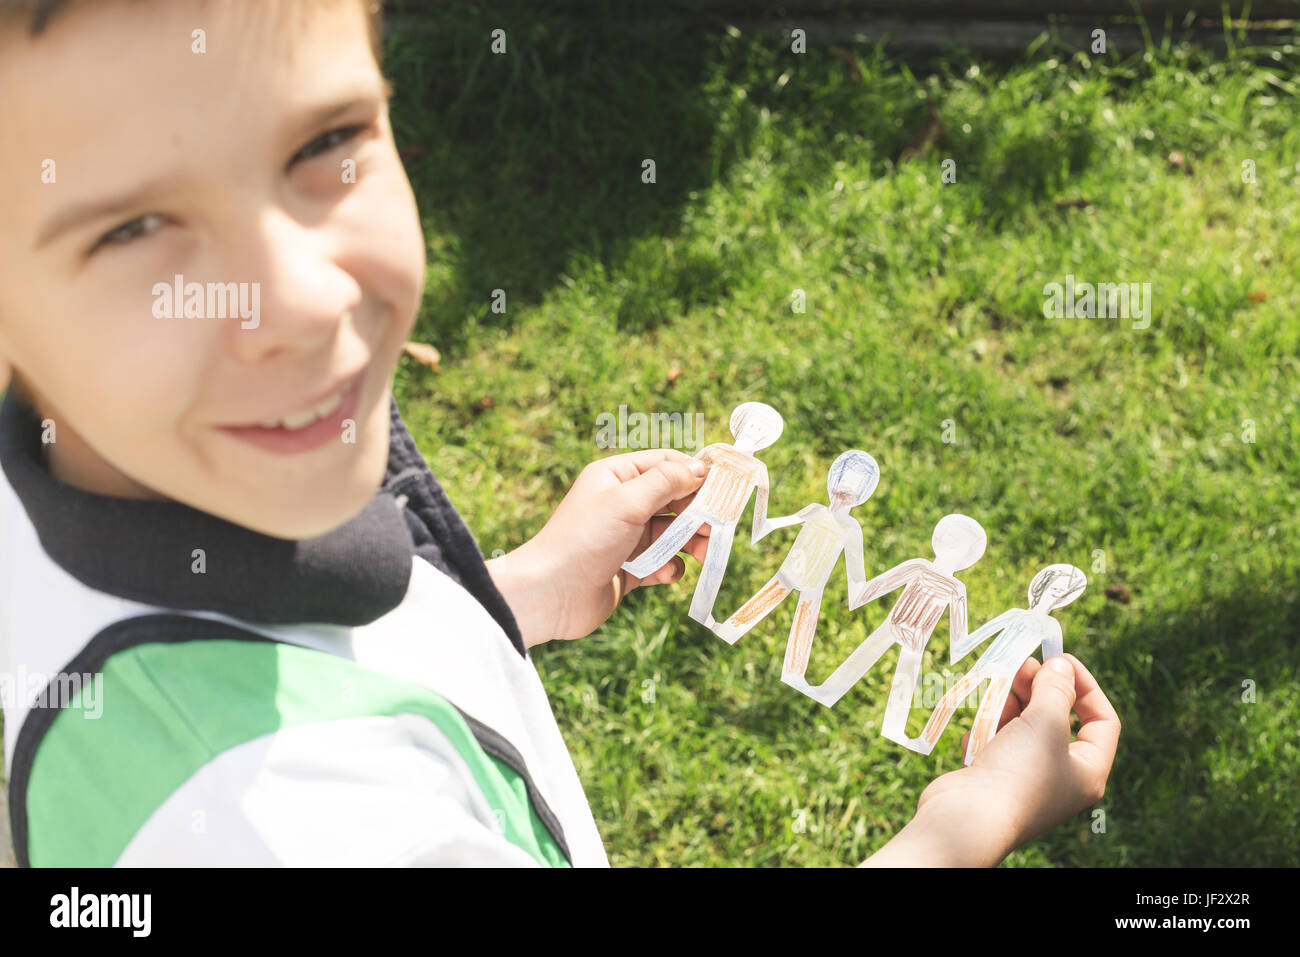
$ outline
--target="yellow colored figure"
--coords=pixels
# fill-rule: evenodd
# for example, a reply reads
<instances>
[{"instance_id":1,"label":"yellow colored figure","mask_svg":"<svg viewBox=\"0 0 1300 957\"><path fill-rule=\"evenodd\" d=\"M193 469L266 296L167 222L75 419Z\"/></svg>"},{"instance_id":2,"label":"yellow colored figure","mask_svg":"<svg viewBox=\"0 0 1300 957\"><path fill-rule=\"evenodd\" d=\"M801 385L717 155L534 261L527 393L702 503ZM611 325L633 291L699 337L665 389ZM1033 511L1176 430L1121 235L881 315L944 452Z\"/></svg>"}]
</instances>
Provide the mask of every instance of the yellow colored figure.
<instances>
[{"instance_id":1,"label":"yellow colored figure","mask_svg":"<svg viewBox=\"0 0 1300 957\"><path fill-rule=\"evenodd\" d=\"M879 469L874 459L862 450L850 450L841 454L830 467L827 484L830 506L813 503L796 514L766 521L754 541L777 528L802 523L802 528L778 571L764 586L726 621L712 625L715 634L733 644L795 590L799 595L782 671L783 680L792 675L802 679L807 667L825 585L840 555L844 554L851 597L865 582L862 528L848 511L866 501L878 485Z\"/></svg>"}]
</instances>

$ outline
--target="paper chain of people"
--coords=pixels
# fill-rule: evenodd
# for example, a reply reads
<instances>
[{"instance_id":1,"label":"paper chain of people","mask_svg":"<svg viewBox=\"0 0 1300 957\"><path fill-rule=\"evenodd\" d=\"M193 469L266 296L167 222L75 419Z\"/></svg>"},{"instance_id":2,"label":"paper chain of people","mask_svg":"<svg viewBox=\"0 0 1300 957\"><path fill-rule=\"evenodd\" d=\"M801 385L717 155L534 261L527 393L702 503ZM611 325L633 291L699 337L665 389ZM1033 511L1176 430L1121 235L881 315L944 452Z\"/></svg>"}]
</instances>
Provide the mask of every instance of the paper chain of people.
<instances>
[{"instance_id":1,"label":"paper chain of people","mask_svg":"<svg viewBox=\"0 0 1300 957\"><path fill-rule=\"evenodd\" d=\"M753 454L775 442L784 428L781 415L767 404L747 401L735 409L729 422L735 444L712 443L695 454L710 469L692 501L641 555L621 566L637 578L647 577L677 554L704 523L711 527L705 559L688 615L733 644L794 591L799 593L782 670L782 681L827 706L832 706L894 645L901 647L882 726L882 736L923 754L930 753L962 698L974 692L986 678L992 682L979 704L964 759L969 765L995 732L1012 681L1022 664L1041 646L1044 659L1062 653L1062 628L1049 612L1075 600L1087 586L1083 571L1069 564L1052 564L1037 572L1029 586L1028 608L1012 608L968 634L966 588L953 574L974 564L985 551L987 536L976 520L958 513L944 516L931 536L935 559L911 559L866 581L862 529L849 510L867 500L878 485L879 469L873 457L861 450L844 451L831 465L828 475L829 506L813 503L792 516L767 517L769 486L766 466ZM851 610L902 587L903 591L884 621L822 684L811 685L804 680L824 588L841 553L845 554ZM717 622L712 613L741 513L756 488L752 536L754 544L776 528L803 525L785 560L770 580L725 621ZM940 701L918 738L907 737L905 729L925 645L946 609L950 614L950 663L955 664L988 638L997 638Z\"/></svg>"}]
</instances>

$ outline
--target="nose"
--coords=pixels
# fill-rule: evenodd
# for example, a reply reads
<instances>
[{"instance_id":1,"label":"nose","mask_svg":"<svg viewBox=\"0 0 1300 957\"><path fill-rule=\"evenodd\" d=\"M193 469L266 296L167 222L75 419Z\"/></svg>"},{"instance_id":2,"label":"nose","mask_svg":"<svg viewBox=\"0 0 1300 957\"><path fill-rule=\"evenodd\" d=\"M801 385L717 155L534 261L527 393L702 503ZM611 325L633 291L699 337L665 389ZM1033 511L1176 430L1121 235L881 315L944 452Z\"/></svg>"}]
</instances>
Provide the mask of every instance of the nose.
<instances>
[{"instance_id":1,"label":"nose","mask_svg":"<svg viewBox=\"0 0 1300 957\"><path fill-rule=\"evenodd\" d=\"M260 213L241 258L249 286L246 299L241 285L241 299L250 306L229 327L231 350L238 359L249 364L264 363L286 353L312 354L327 351L341 324L360 304L363 291L355 278L337 263L336 250L329 231L304 225L280 209L269 208Z\"/></svg>"}]
</instances>

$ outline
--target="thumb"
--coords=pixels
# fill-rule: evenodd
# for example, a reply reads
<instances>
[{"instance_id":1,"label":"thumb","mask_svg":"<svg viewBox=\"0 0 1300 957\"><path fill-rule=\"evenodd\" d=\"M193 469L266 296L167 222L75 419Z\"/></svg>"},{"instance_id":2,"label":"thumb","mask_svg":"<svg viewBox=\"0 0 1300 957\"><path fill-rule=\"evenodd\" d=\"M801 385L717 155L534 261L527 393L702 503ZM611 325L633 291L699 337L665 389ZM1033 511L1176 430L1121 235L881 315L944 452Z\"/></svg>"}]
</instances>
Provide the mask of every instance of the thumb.
<instances>
[{"instance_id":1,"label":"thumb","mask_svg":"<svg viewBox=\"0 0 1300 957\"><path fill-rule=\"evenodd\" d=\"M633 479L622 484L618 490L618 498L624 513L624 521L640 524L661 511L670 503L691 493L699 487L708 470L707 466L697 460L686 462L665 460Z\"/></svg>"},{"instance_id":2,"label":"thumb","mask_svg":"<svg viewBox=\"0 0 1300 957\"><path fill-rule=\"evenodd\" d=\"M1047 721L1064 728L1068 736L1070 724L1070 714L1076 699L1074 669L1069 660L1059 654L1049 658L1036 674L1031 686L1029 703L1023 713L1027 719Z\"/></svg>"}]
</instances>

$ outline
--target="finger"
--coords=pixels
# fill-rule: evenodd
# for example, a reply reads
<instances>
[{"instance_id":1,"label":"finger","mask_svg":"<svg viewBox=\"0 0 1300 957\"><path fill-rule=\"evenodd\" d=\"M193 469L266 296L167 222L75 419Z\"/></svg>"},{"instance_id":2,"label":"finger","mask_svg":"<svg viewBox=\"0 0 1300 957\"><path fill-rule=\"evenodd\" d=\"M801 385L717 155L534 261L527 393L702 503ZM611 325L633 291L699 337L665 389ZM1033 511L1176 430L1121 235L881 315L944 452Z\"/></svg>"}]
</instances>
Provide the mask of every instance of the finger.
<instances>
[{"instance_id":1,"label":"finger","mask_svg":"<svg viewBox=\"0 0 1300 957\"><path fill-rule=\"evenodd\" d=\"M685 561L679 556L674 556L668 563L651 576L652 584L668 584L678 581L683 575L685 571Z\"/></svg>"},{"instance_id":2,"label":"finger","mask_svg":"<svg viewBox=\"0 0 1300 957\"><path fill-rule=\"evenodd\" d=\"M663 566L643 579L638 579L624 573L626 577L625 592L644 586L650 586L668 584L678 581L683 575L685 570L684 560L679 556L675 556Z\"/></svg>"},{"instance_id":3,"label":"finger","mask_svg":"<svg viewBox=\"0 0 1300 957\"><path fill-rule=\"evenodd\" d=\"M1081 724L1075 743L1071 745L1071 753L1086 761L1091 766L1108 776L1117 748L1121 727L1118 715L1095 679L1082 663L1072 655L1065 654L1074 667L1078 697L1074 707Z\"/></svg>"},{"instance_id":4,"label":"finger","mask_svg":"<svg viewBox=\"0 0 1300 957\"><path fill-rule=\"evenodd\" d=\"M642 526L653 516L657 515L669 503L697 489L703 480L703 475L694 473L691 466L699 463L663 460L645 472L626 482L610 492L617 506L613 516L627 523Z\"/></svg>"},{"instance_id":5,"label":"finger","mask_svg":"<svg viewBox=\"0 0 1300 957\"><path fill-rule=\"evenodd\" d=\"M682 550L683 553L688 554L698 562L703 564L706 558L709 541L706 530L709 526L705 526L702 530L704 534L698 533L689 540Z\"/></svg>"},{"instance_id":6,"label":"finger","mask_svg":"<svg viewBox=\"0 0 1300 957\"><path fill-rule=\"evenodd\" d=\"M651 470L663 462L671 462L688 463L693 459L678 450L669 448L659 448L634 451L620 454L597 460L596 463L617 477L621 483L629 482Z\"/></svg>"},{"instance_id":7,"label":"finger","mask_svg":"<svg viewBox=\"0 0 1300 957\"><path fill-rule=\"evenodd\" d=\"M1035 721L1042 721L1061 730L1068 743L1070 728L1070 713L1076 698L1073 664L1060 656L1054 656L1038 670L1032 682L1029 702L1023 713L1026 718Z\"/></svg>"},{"instance_id":8,"label":"finger","mask_svg":"<svg viewBox=\"0 0 1300 957\"><path fill-rule=\"evenodd\" d=\"M1021 703L1014 694L1007 694L997 726L997 730L1001 730L1007 723L1020 715L1022 710Z\"/></svg>"},{"instance_id":9,"label":"finger","mask_svg":"<svg viewBox=\"0 0 1300 957\"><path fill-rule=\"evenodd\" d=\"M1013 679L1012 693L1017 699L1022 710L1030 699L1032 683L1034 678L1041 665L1032 655L1022 665Z\"/></svg>"},{"instance_id":10,"label":"finger","mask_svg":"<svg viewBox=\"0 0 1300 957\"><path fill-rule=\"evenodd\" d=\"M675 519L676 515L655 515L650 518L647 524L647 531L642 540L652 541L658 538L672 523ZM707 537L711 526L703 525L693 534L692 539L701 538L707 543ZM687 550L683 547L683 551Z\"/></svg>"},{"instance_id":11,"label":"finger","mask_svg":"<svg viewBox=\"0 0 1300 957\"><path fill-rule=\"evenodd\" d=\"M670 525L674 519L668 516L654 516L650 521L637 547L633 550L632 554L638 554L659 538ZM680 549L679 554L688 554L697 561L703 563L707 551L709 540L708 534L710 526L705 525L693 535L684 546Z\"/></svg>"},{"instance_id":12,"label":"finger","mask_svg":"<svg viewBox=\"0 0 1300 957\"><path fill-rule=\"evenodd\" d=\"M669 502L661 511L664 514L676 515L681 513L696 497L697 492L692 492L687 495Z\"/></svg>"},{"instance_id":13,"label":"finger","mask_svg":"<svg viewBox=\"0 0 1300 957\"><path fill-rule=\"evenodd\" d=\"M670 526L674 518L670 516L654 516L650 520L647 526L647 534L642 537L649 540L646 544L655 540L662 535L665 530Z\"/></svg>"}]
</instances>

